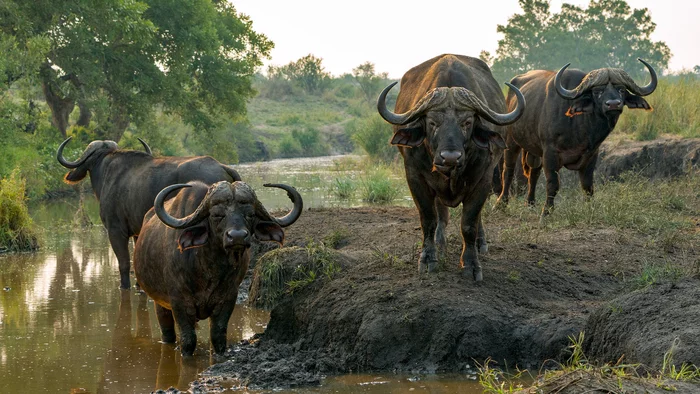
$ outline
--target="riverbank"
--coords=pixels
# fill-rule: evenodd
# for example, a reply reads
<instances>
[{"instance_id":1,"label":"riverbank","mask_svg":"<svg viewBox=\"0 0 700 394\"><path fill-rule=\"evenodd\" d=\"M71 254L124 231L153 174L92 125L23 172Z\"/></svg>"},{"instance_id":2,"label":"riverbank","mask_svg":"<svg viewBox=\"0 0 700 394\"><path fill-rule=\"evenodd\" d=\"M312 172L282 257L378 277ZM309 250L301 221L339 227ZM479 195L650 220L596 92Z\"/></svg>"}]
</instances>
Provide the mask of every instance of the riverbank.
<instances>
[{"instance_id":1,"label":"riverbank","mask_svg":"<svg viewBox=\"0 0 700 394\"><path fill-rule=\"evenodd\" d=\"M627 178L626 183L603 184L591 202L576 198L578 191L564 192L549 222L543 225L538 224L538 209L523 208L517 200L504 212L487 208L483 218L490 244L489 253L480 257L484 268L484 283L476 283L462 276L458 261L461 248L457 210L448 228L448 254L437 273L419 277L416 264L420 252L421 232L416 209L399 207L327 208L306 210L299 221L287 230L287 246L327 245L338 258L340 271L331 275L315 275L305 285L287 289L271 313L271 319L264 333L229 349L229 361L211 367L203 381L215 382L225 378L251 387L276 388L319 383L323 376L368 371L388 371L427 374L450 372L473 373L476 364L491 358L499 367L538 370L546 359L563 363L568 357L569 338L585 330L589 316L619 296L683 280L698 282L700 204L697 193L697 176L678 180L652 183ZM290 247L287 260L281 250L276 263L306 269L297 249ZM633 316L639 324L654 317L652 310ZM635 334L640 342L654 333L639 329ZM681 360L700 365L700 360Z\"/></svg>"}]
</instances>

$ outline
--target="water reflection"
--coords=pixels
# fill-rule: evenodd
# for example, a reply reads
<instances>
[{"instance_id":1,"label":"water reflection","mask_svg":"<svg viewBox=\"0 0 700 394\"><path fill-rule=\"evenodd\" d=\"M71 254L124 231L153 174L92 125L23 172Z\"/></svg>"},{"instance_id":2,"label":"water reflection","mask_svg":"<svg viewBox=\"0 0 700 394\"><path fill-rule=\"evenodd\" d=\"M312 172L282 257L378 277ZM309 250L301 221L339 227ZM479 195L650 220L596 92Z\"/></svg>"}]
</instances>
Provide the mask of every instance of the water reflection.
<instances>
[{"instance_id":1,"label":"water reflection","mask_svg":"<svg viewBox=\"0 0 700 394\"><path fill-rule=\"evenodd\" d=\"M153 303L144 294L117 289L118 277L117 263L101 225L86 230L75 229L57 220L46 233L46 246L37 253L6 255L0 256L0 288L6 288L0 292L0 392L149 392L156 389L174 387L187 390L189 382L210 365L208 322L200 322L198 326L199 350L193 358L184 361L173 344L161 344ZM228 339L230 343L263 331L269 317L266 312L253 310L238 304L230 321Z\"/></svg>"}]
</instances>

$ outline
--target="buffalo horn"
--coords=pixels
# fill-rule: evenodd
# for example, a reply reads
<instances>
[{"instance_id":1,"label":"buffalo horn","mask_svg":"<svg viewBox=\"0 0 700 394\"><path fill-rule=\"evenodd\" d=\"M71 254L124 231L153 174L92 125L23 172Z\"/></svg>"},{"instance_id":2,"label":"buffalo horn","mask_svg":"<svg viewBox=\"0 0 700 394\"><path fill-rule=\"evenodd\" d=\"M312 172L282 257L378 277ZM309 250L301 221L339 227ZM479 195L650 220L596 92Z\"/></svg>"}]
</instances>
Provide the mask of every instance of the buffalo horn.
<instances>
[{"instance_id":1,"label":"buffalo horn","mask_svg":"<svg viewBox=\"0 0 700 394\"><path fill-rule=\"evenodd\" d=\"M136 138L140 141L144 148L146 153L147 153L152 156L152 151L150 147L145 141L138 137Z\"/></svg>"},{"instance_id":2,"label":"buffalo horn","mask_svg":"<svg viewBox=\"0 0 700 394\"><path fill-rule=\"evenodd\" d=\"M579 91L575 89L573 90L569 90L565 88L561 85L561 78L565 70L569 67L571 63L568 63L559 70L556 75L554 81L555 86L558 94L563 98L567 99L572 100L580 96L584 91Z\"/></svg>"},{"instance_id":3,"label":"buffalo horn","mask_svg":"<svg viewBox=\"0 0 700 394\"><path fill-rule=\"evenodd\" d=\"M518 88L507 82L504 84L506 84L516 96L517 100L517 105L510 113L502 114L496 112L484 105L477 109L480 117L496 125L508 125L513 123L518 120L524 111L526 103L525 98Z\"/></svg>"},{"instance_id":4,"label":"buffalo horn","mask_svg":"<svg viewBox=\"0 0 700 394\"><path fill-rule=\"evenodd\" d=\"M192 187L188 184L174 184L165 188L159 192L154 201L154 210L159 219L166 225L172 228L179 229L185 228L204 219L208 214L207 204L206 203L209 197L209 193L204 197L195 211L191 214L183 218L179 219L172 216L164 209L164 202L167 196L170 192L178 189Z\"/></svg>"},{"instance_id":5,"label":"buffalo horn","mask_svg":"<svg viewBox=\"0 0 700 394\"><path fill-rule=\"evenodd\" d=\"M272 218L282 227L286 227L294 223L300 216L302 212L303 208L303 201L301 196L298 192L294 187L282 184L264 184L265 187L271 187L278 188L282 189L286 191L288 196L294 205L292 210L286 215L280 218L274 217Z\"/></svg>"},{"instance_id":6,"label":"buffalo horn","mask_svg":"<svg viewBox=\"0 0 700 394\"><path fill-rule=\"evenodd\" d=\"M633 86L627 86L630 91L635 94L641 96L645 96L651 94L656 88L658 82L656 73L652 66L642 59L638 57L638 60L645 65L649 72L651 77L650 83L645 86L641 87L636 84L632 82Z\"/></svg>"},{"instance_id":7,"label":"buffalo horn","mask_svg":"<svg viewBox=\"0 0 700 394\"><path fill-rule=\"evenodd\" d=\"M60 164L65 167L70 169L74 169L78 167L84 163L88 156L84 156L80 159L74 162L70 162L63 157L63 152L64 148L73 137L69 137L61 143L57 151L57 159Z\"/></svg>"}]
</instances>

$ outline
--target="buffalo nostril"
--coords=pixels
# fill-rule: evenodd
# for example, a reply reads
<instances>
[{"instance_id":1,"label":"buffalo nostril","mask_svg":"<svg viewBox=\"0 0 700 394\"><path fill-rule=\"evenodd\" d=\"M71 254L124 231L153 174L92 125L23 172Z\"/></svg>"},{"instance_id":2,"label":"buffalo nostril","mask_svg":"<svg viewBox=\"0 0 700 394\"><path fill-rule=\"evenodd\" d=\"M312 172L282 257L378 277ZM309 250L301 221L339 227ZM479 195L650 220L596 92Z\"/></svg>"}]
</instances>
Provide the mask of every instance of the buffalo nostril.
<instances>
[{"instance_id":1,"label":"buffalo nostril","mask_svg":"<svg viewBox=\"0 0 700 394\"><path fill-rule=\"evenodd\" d=\"M443 160L444 164L448 165L452 164L456 164L459 159L461 158L462 154L462 152L458 151L442 151L441 150L440 155Z\"/></svg>"},{"instance_id":2,"label":"buffalo nostril","mask_svg":"<svg viewBox=\"0 0 700 394\"><path fill-rule=\"evenodd\" d=\"M226 232L226 235L229 240L243 239L247 237L248 235L248 231L244 229L242 230L233 230L233 229Z\"/></svg>"},{"instance_id":3,"label":"buffalo nostril","mask_svg":"<svg viewBox=\"0 0 700 394\"><path fill-rule=\"evenodd\" d=\"M611 109L616 109L620 107L622 103L622 101L618 99L613 99L615 100L607 100L605 103L606 106Z\"/></svg>"}]
</instances>

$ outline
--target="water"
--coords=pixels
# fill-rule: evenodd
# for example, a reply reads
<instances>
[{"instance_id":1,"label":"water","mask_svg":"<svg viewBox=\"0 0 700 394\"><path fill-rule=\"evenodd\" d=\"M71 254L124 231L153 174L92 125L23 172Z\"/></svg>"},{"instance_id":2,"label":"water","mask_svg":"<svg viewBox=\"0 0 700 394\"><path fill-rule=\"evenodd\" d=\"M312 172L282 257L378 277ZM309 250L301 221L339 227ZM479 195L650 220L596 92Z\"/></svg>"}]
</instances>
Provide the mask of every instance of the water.
<instances>
[{"instance_id":1,"label":"water","mask_svg":"<svg viewBox=\"0 0 700 394\"><path fill-rule=\"evenodd\" d=\"M200 322L197 329L198 345L193 358L183 359L174 344L160 344L160 333L152 301L145 295L132 290L120 290L117 262L99 220L98 205L93 197L85 197L86 211L95 225L87 228L76 227L72 222L79 204L77 199L56 201L31 206L30 211L41 231L42 247L39 252L7 255L0 255L0 381L0 393L35 393L52 392L91 393L145 393L173 386L184 391L213 361L209 353L208 322ZM328 198L324 184L336 174L331 169L336 158L279 161L277 165L268 163L239 166L240 174L257 189L264 189L258 196L270 210L291 206L284 192L260 187L263 182L284 182L297 187L303 193L306 207L330 206L339 203ZM300 389L291 392L330 393L400 393L412 391L438 393L481 393L472 376L421 376L389 374L336 376L327 378L321 387ZM229 322L228 342L233 343L263 331L269 318L268 312L237 305ZM276 175L280 167L286 175Z\"/></svg>"}]
</instances>

